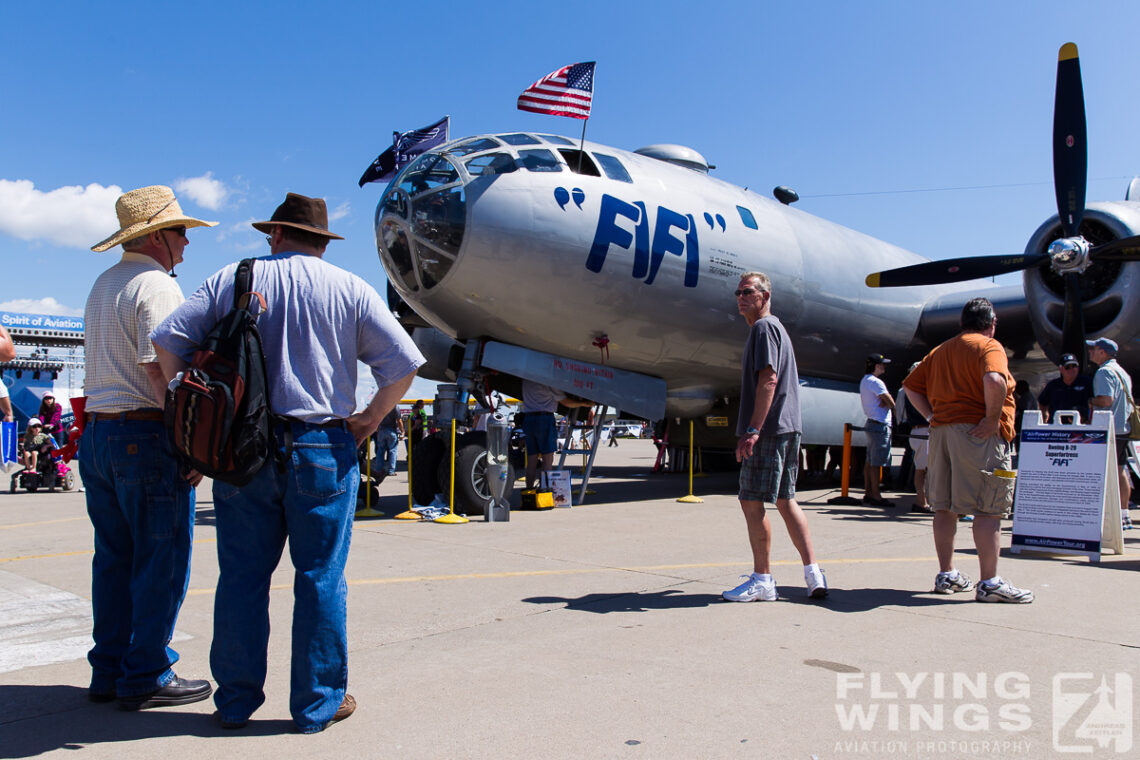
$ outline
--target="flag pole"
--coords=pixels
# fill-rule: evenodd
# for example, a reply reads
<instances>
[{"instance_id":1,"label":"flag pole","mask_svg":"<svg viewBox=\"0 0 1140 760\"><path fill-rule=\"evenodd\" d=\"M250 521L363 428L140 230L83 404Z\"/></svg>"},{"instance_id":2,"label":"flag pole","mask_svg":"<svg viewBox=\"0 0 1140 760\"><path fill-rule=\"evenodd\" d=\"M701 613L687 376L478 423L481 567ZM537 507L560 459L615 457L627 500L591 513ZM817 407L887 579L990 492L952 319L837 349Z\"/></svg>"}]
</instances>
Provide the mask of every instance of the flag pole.
<instances>
[{"instance_id":1,"label":"flag pole","mask_svg":"<svg viewBox=\"0 0 1140 760\"><path fill-rule=\"evenodd\" d=\"M582 162L584 153L584 140L588 118L583 120L583 127L579 155L577 173L581 173Z\"/></svg>"},{"instance_id":2,"label":"flag pole","mask_svg":"<svg viewBox=\"0 0 1140 760\"><path fill-rule=\"evenodd\" d=\"M581 169L584 152L584 140L589 117L587 116L583 121L583 127L580 145L579 157L577 173L581 173ZM595 61L593 71L591 75L591 93L596 92L596 77L597 65ZM591 110L592 108L592 94L591 96Z\"/></svg>"}]
</instances>

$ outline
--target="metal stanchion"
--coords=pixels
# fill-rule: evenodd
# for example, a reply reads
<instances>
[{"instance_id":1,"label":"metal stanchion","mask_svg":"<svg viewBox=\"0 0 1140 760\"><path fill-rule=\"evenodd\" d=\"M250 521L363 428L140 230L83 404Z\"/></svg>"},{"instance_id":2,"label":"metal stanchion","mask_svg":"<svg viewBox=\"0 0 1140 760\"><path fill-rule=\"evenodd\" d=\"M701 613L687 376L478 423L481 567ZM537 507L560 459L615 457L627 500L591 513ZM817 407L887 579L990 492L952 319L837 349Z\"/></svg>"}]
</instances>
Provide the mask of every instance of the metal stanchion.
<instances>
[{"instance_id":1,"label":"metal stanchion","mask_svg":"<svg viewBox=\"0 0 1140 760\"><path fill-rule=\"evenodd\" d=\"M454 514L455 462L456 426L456 420L452 417L451 424L451 435L449 455L450 461L450 482L449 505L449 513L433 520L434 522L448 524L459 524L469 522L468 518Z\"/></svg>"},{"instance_id":2,"label":"metal stanchion","mask_svg":"<svg viewBox=\"0 0 1140 760\"><path fill-rule=\"evenodd\" d=\"M694 423L690 418L690 441L688 461L689 469L689 491L688 495L678 498L677 501L683 503L703 503L703 499L696 497L693 493L694 430Z\"/></svg>"},{"instance_id":3,"label":"metal stanchion","mask_svg":"<svg viewBox=\"0 0 1140 760\"><path fill-rule=\"evenodd\" d=\"M411 520L419 520L423 517L418 513L413 511L414 501L412 483L413 474L412 461L412 453L413 447L409 433L407 451L408 495L408 510L394 516L394 519Z\"/></svg>"},{"instance_id":4,"label":"metal stanchion","mask_svg":"<svg viewBox=\"0 0 1140 760\"><path fill-rule=\"evenodd\" d=\"M366 442L365 471L366 492L365 495L365 507L356 511L354 517L374 517L383 516L383 513L372 508L371 501L372 487L371 468L372 454L373 456L372 447L373 441L370 435Z\"/></svg>"},{"instance_id":5,"label":"metal stanchion","mask_svg":"<svg viewBox=\"0 0 1140 760\"><path fill-rule=\"evenodd\" d=\"M841 495L827 500L830 505L859 506L862 502L848 495L850 480L851 444L853 426L849 423L845 423L842 463L841 488Z\"/></svg>"}]
</instances>

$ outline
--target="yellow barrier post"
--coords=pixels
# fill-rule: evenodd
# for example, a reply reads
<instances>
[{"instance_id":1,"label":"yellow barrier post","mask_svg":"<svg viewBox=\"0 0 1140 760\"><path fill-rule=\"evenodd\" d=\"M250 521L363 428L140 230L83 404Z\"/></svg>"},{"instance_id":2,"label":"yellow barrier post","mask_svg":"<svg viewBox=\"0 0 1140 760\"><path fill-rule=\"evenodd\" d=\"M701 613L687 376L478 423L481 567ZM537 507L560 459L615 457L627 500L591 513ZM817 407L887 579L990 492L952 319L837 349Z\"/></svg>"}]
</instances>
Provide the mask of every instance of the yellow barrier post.
<instances>
[{"instance_id":1,"label":"yellow barrier post","mask_svg":"<svg viewBox=\"0 0 1140 760\"><path fill-rule=\"evenodd\" d=\"M693 420L690 420L690 442L688 462L689 466L689 494L676 500L682 503L703 503L703 499L696 497L693 493L694 440L694 425Z\"/></svg>"},{"instance_id":2,"label":"yellow barrier post","mask_svg":"<svg viewBox=\"0 0 1140 760\"><path fill-rule=\"evenodd\" d=\"M469 522L468 518L456 515L454 511L455 462L456 426L456 422L454 418L451 421L451 443L449 452L450 464L450 482L449 505L449 513L440 517L435 519L434 522L449 524L459 524Z\"/></svg>"},{"instance_id":3,"label":"yellow barrier post","mask_svg":"<svg viewBox=\"0 0 1140 760\"><path fill-rule=\"evenodd\" d=\"M406 439L408 441L407 448L408 498L408 510L402 513L395 515L393 519L412 520L418 520L423 519L421 515L413 510L414 502L412 483L412 475L413 471L412 466L412 446L410 437Z\"/></svg>"},{"instance_id":4,"label":"yellow barrier post","mask_svg":"<svg viewBox=\"0 0 1140 760\"><path fill-rule=\"evenodd\" d=\"M704 472L703 467L703 447L697 447L697 471L694 477L697 478L704 478L709 477L708 473Z\"/></svg>"},{"instance_id":5,"label":"yellow barrier post","mask_svg":"<svg viewBox=\"0 0 1140 760\"><path fill-rule=\"evenodd\" d=\"M383 516L383 513L372 508L371 503L372 484L371 471L371 465L373 450L373 441L370 435L366 442L365 471L365 507L356 511L353 517L376 517Z\"/></svg>"}]
</instances>

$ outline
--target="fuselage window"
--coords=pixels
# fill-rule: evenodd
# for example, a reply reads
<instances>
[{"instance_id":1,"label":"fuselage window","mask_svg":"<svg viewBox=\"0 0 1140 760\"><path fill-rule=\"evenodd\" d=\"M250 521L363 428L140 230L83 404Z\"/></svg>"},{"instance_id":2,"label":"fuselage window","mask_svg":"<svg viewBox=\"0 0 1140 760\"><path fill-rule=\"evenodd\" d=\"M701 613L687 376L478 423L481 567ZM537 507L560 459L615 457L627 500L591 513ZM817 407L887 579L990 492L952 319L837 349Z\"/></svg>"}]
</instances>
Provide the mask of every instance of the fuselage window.
<instances>
[{"instance_id":1,"label":"fuselage window","mask_svg":"<svg viewBox=\"0 0 1140 760\"><path fill-rule=\"evenodd\" d=\"M601 176L599 171L590 156L582 151L574 149L560 149L559 152L566 162L571 171L577 173L592 176Z\"/></svg>"},{"instance_id":2,"label":"fuselage window","mask_svg":"<svg viewBox=\"0 0 1140 760\"><path fill-rule=\"evenodd\" d=\"M446 151L449 155L462 157L474 153L501 147L497 141L489 138L477 138L470 141L462 143Z\"/></svg>"},{"instance_id":3,"label":"fuselage window","mask_svg":"<svg viewBox=\"0 0 1140 760\"><path fill-rule=\"evenodd\" d=\"M571 146L577 144L572 141L562 136L548 135L538 135L548 142L558 145L564 145Z\"/></svg>"},{"instance_id":4,"label":"fuselage window","mask_svg":"<svg viewBox=\"0 0 1140 760\"><path fill-rule=\"evenodd\" d=\"M620 161L615 157L603 154L595 153L593 155L601 166L606 176L610 179L623 182L632 183L632 179Z\"/></svg>"},{"instance_id":5,"label":"fuselage window","mask_svg":"<svg viewBox=\"0 0 1140 760\"><path fill-rule=\"evenodd\" d=\"M560 172L562 169L561 165L551 151L545 149L519 150L519 161L523 167L529 171L538 172Z\"/></svg>"},{"instance_id":6,"label":"fuselage window","mask_svg":"<svg viewBox=\"0 0 1140 760\"><path fill-rule=\"evenodd\" d=\"M751 229L757 230L758 226L754 217L751 211L744 207L736 206L742 221L745 226Z\"/></svg>"},{"instance_id":7,"label":"fuselage window","mask_svg":"<svg viewBox=\"0 0 1140 760\"><path fill-rule=\"evenodd\" d=\"M465 165L468 172L472 177L514 172L518 168L513 157L505 153L491 153L475 157L467 161Z\"/></svg>"},{"instance_id":8,"label":"fuselage window","mask_svg":"<svg viewBox=\"0 0 1140 760\"><path fill-rule=\"evenodd\" d=\"M540 144L539 140L527 134L516 133L512 134L497 135L498 138L509 145L533 145Z\"/></svg>"}]
</instances>

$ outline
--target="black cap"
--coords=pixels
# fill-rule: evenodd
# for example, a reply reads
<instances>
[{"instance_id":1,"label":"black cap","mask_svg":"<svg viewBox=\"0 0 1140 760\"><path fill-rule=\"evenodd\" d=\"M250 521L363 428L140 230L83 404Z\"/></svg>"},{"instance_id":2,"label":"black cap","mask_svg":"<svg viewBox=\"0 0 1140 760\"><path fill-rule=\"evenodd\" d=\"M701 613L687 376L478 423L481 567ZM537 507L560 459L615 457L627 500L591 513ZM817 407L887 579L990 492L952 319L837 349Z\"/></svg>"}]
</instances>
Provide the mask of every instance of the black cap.
<instances>
[{"instance_id":1,"label":"black cap","mask_svg":"<svg viewBox=\"0 0 1140 760\"><path fill-rule=\"evenodd\" d=\"M867 357L868 363L881 364L888 364L892 361L880 354L876 354L872 354Z\"/></svg>"},{"instance_id":2,"label":"black cap","mask_svg":"<svg viewBox=\"0 0 1140 760\"><path fill-rule=\"evenodd\" d=\"M1075 364L1079 366L1079 362L1075 355L1070 353L1066 353L1061 356L1059 361L1059 365L1063 367L1071 364Z\"/></svg>"}]
</instances>

